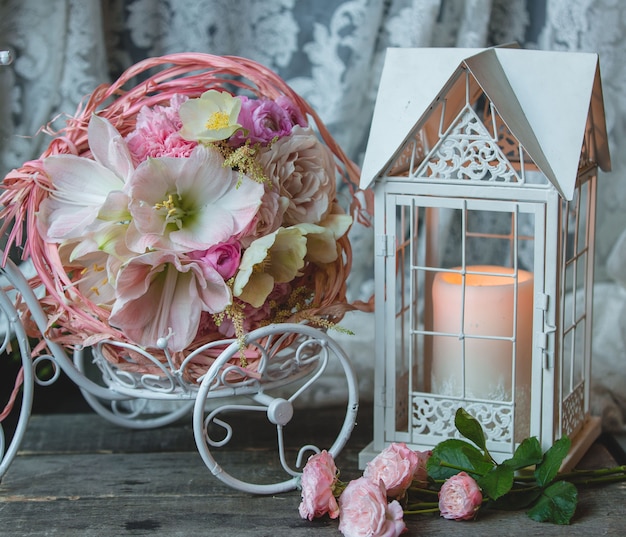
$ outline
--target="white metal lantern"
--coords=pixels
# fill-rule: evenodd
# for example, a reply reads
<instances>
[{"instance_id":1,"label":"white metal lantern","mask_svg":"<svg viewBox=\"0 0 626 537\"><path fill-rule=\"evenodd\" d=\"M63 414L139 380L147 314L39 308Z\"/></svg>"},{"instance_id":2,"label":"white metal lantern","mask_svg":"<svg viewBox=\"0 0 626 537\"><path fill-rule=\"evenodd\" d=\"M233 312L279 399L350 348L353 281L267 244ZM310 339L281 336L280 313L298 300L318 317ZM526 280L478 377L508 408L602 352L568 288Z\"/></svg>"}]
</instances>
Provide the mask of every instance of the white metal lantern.
<instances>
[{"instance_id":1,"label":"white metal lantern","mask_svg":"<svg viewBox=\"0 0 626 537\"><path fill-rule=\"evenodd\" d=\"M482 422L490 452L501 461L511 456L520 440L535 435L545 450L564 434L573 440L567 464L574 464L600 432L600 421L589 414L595 214L597 169L610 170L598 58L595 54L533 51L505 47L484 49L391 49L387 52L362 172L361 187L375 189L375 272L376 376L373 442L360 454L361 466L391 442L405 442L415 449L426 450L455 435L454 414L461 406Z\"/></svg>"}]
</instances>

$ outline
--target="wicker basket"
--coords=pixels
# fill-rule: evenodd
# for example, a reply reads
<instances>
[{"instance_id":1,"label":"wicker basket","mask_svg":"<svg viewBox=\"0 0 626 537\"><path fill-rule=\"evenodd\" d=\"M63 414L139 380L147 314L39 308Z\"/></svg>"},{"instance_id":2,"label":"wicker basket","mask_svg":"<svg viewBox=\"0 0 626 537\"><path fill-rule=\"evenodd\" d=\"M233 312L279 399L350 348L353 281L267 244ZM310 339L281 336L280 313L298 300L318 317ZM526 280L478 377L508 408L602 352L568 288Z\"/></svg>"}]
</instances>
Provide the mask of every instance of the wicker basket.
<instances>
[{"instance_id":1,"label":"wicker basket","mask_svg":"<svg viewBox=\"0 0 626 537\"><path fill-rule=\"evenodd\" d=\"M193 382L204 373L218 355L232 342L215 328L202 330L184 352L169 353L160 340L140 352L133 350L134 342L121 330L109 324L110 309L93 303L75 284L81 273L62 260L59 244L45 241L37 229L37 211L42 201L49 195L53 187L43 168L43 160L51 155L70 154L92 159L87 134L89 121L94 113L108 120L124 137L133 130L141 108L168 104L175 94L194 99L210 89L238 93L274 100L283 95L291 100L335 157L337 175L346 185L352 201L350 209L354 217L361 219L361 208L355 194L359 170L346 156L332 138L315 111L276 74L259 64L242 58L193 53L183 53L149 59L132 66L112 84L99 86L59 132L45 129L53 138L47 150L36 160L28 162L5 177L0 202L3 206L4 232L8 231L9 244L23 247L24 258L31 258L38 275L30 282L33 288L41 286L46 290L39 303L49 320L45 337L65 347L98 346L101 353L114 367L141 375L162 373L163 366L177 370L185 361L184 374L186 380ZM337 240L338 255L335 261L327 264L307 264L292 286L310 290L305 306L294 307L292 303L276 304L274 313L252 328L275 322L295 323L305 321L324 327L337 323L351 306L346 301L346 280L351 266L351 248L346 234ZM242 349L236 364L254 371L254 349ZM27 307L23 307L23 321L34 337L41 335L34 323L29 323Z\"/></svg>"}]
</instances>

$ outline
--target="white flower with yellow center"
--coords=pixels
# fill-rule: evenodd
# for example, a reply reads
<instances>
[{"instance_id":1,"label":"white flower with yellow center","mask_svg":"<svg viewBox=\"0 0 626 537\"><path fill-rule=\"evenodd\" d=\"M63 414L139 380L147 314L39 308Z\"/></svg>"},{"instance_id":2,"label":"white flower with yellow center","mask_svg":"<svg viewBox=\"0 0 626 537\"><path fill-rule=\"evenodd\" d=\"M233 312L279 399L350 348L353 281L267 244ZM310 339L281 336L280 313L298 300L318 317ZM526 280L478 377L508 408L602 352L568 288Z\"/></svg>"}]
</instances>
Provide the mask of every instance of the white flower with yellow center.
<instances>
[{"instance_id":1,"label":"white flower with yellow center","mask_svg":"<svg viewBox=\"0 0 626 537\"><path fill-rule=\"evenodd\" d=\"M180 106L179 115L182 122L182 127L179 133L181 137L187 140L207 143L225 140L242 127L237 122L242 103L240 99L234 97L227 92L222 92L215 90L209 90L196 99L189 99Z\"/></svg>"},{"instance_id":2,"label":"white flower with yellow center","mask_svg":"<svg viewBox=\"0 0 626 537\"><path fill-rule=\"evenodd\" d=\"M306 247L306 238L299 229L294 228L280 228L274 232L253 241L242 257L239 270L236 276L233 288L233 294L245 302L255 307L261 307L277 283L288 283L298 276L305 263L304 259L307 252Z\"/></svg>"}]
</instances>

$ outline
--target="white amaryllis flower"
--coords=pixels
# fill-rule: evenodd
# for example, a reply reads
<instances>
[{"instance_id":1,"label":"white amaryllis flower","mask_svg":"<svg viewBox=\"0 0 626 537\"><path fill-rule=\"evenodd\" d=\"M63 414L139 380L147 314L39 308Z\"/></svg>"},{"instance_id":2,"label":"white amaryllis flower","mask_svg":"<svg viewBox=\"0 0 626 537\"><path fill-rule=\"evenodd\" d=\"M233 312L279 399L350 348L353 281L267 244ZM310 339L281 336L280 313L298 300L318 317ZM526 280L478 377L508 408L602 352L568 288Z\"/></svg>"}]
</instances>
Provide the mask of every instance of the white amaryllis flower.
<instances>
[{"instance_id":1,"label":"white amaryllis flower","mask_svg":"<svg viewBox=\"0 0 626 537\"><path fill-rule=\"evenodd\" d=\"M115 286L117 298L113 306L109 320L110 324L120 329L138 344L150 347L155 346L159 338L168 337L168 348L174 352L184 350L193 340L198 330L202 311L217 313L223 311L231 302L230 290L218 272L210 265L178 256L172 252L162 252L156 251L134 257L119 269Z\"/></svg>"},{"instance_id":2,"label":"white amaryllis flower","mask_svg":"<svg viewBox=\"0 0 626 537\"><path fill-rule=\"evenodd\" d=\"M74 155L64 154L50 156L43 160L43 169L51 180L52 188L49 196L43 200L40 206L37 220L40 232L45 239L51 242L61 242L85 236L88 232L128 218L127 206L128 202L123 190L127 181L134 169L130 153L121 135L108 120L93 114L88 127L88 141L94 160Z\"/></svg>"},{"instance_id":3,"label":"white amaryllis flower","mask_svg":"<svg viewBox=\"0 0 626 537\"><path fill-rule=\"evenodd\" d=\"M242 126L237 122L242 103L240 99L234 97L227 92L222 92L215 90L209 90L202 94L200 98L189 99L180 106L179 115L182 122L182 127L179 132L180 136L186 140L196 141L205 143L226 140Z\"/></svg>"},{"instance_id":4,"label":"white amaryllis flower","mask_svg":"<svg viewBox=\"0 0 626 537\"><path fill-rule=\"evenodd\" d=\"M198 145L189 157L185 159L168 157L149 159L139 166L129 181L130 211L132 218L127 239L130 248L141 254L148 249L157 249L177 251L204 250L219 243L227 241L247 228L259 209L264 189L261 184L222 165L225 161L217 150Z\"/></svg>"},{"instance_id":5,"label":"white amaryllis flower","mask_svg":"<svg viewBox=\"0 0 626 537\"><path fill-rule=\"evenodd\" d=\"M118 260L104 252L93 248L89 253L70 261L64 261L64 266L79 273L79 277L72 284L74 289L78 289L83 297L100 307L107 308L113 303L116 297L110 274L115 272L119 266ZM68 250L72 250L74 244L70 242L63 245L58 249L62 260L67 257ZM72 288L66 290L71 294Z\"/></svg>"},{"instance_id":6,"label":"white amaryllis flower","mask_svg":"<svg viewBox=\"0 0 626 537\"><path fill-rule=\"evenodd\" d=\"M73 284L87 299L101 307L110 306L116 298L115 289L115 282L117 273L120 267L134 254L127 249L124 241L127 225L111 225L94 232L87 234L84 238L65 241L59 247L59 255L64 266L80 272L78 279L73 280Z\"/></svg>"}]
</instances>

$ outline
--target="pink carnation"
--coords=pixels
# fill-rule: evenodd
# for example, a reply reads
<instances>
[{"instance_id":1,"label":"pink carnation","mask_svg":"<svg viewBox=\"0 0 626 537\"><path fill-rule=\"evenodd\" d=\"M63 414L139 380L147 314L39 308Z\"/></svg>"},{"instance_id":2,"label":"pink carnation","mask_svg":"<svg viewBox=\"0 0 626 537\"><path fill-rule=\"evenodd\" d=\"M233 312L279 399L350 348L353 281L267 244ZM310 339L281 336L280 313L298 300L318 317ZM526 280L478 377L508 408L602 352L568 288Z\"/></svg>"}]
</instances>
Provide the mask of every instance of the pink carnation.
<instances>
[{"instance_id":1,"label":"pink carnation","mask_svg":"<svg viewBox=\"0 0 626 537\"><path fill-rule=\"evenodd\" d=\"M387 504L387 498L383 482L375 483L364 476L349 483L339 499L340 518L339 529L346 537L397 537L407 529L403 519L403 509L396 500Z\"/></svg>"},{"instance_id":2,"label":"pink carnation","mask_svg":"<svg viewBox=\"0 0 626 537\"><path fill-rule=\"evenodd\" d=\"M198 142L185 140L180 136L179 131L182 125L178 111L182 103L187 100L187 96L177 95L172 96L169 106L142 107L137 117L136 126L134 130L127 135L126 141L136 166L150 157L188 157Z\"/></svg>"},{"instance_id":3,"label":"pink carnation","mask_svg":"<svg viewBox=\"0 0 626 537\"><path fill-rule=\"evenodd\" d=\"M419 458L416 452L408 448L405 443L392 443L367 464L363 476L376 483L382 481L385 485L387 496L398 499L403 496L405 492L411 484L419 463Z\"/></svg>"},{"instance_id":4,"label":"pink carnation","mask_svg":"<svg viewBox=\"0 0 626 537\"><path fill-rule=\"evenodd\" d=\"M482 502L482 493L475 480L465 472L461 472L446 480L439 491L439 507L441 516L447 519L460 520L468 520L473 519Z\"/></svg>"},{"instance_id":5,"label":"pink carnation","mask_svg":"<svg viewBox=\"0 0 626 537\"><path fill-rule=\"evenodd\" d=\"M302 493L302 500L299 507L299 513L302 518L311 520L316 517L320 517L327 513L334 519L339 515L339 507L333 493L333 489L337 479L337 469L331 454L324 450L318 454L311 456L303 470L301 481Z\"/></svg>"}]
</instances>

